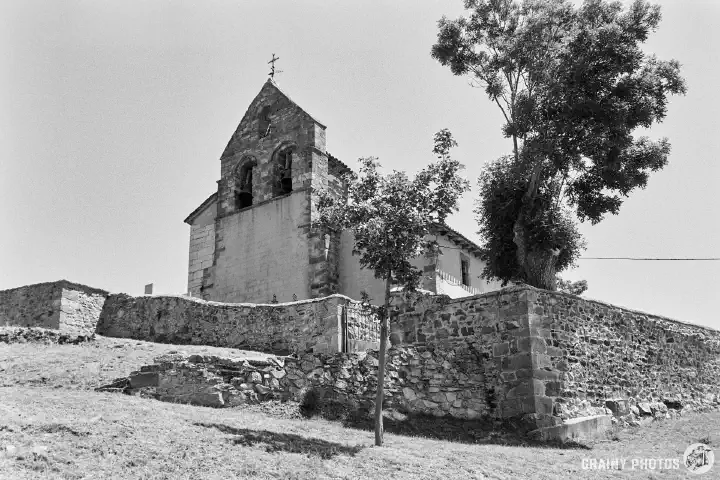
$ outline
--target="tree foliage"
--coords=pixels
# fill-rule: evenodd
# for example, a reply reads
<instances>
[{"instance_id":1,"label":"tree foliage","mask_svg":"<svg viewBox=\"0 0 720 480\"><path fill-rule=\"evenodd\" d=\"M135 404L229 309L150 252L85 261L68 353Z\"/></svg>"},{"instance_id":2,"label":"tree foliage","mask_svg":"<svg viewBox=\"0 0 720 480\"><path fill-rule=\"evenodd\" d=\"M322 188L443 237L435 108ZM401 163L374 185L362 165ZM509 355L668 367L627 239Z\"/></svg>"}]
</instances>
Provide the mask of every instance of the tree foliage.
<instances>
[{"instance_id":1,"label":"tree foliage","mask_svg":"<svg viewBox=\"0 0 720 480\"><path fill-rule=\"evenodd\" d=\"M508 155L488 164L484 167L478 180L479 192L475 210L479 225L479 234L482 240L481 255L485 263L483 277L500 279L505 286L510 281L528 283L522 265L517 261L514 226L521 211L525 218L528 241L542 250L557 250L556 271L562 271L572 266L584 247L585 244L569 209L557 202L556 193L559 187L558 182L547 181L540 185L537 193L533 199L532 208L523 209L523 201L527 186L527 173L516 169L529 168L524 164L516 164L512 156Z\"/></svg>"},{"instance_id":2,"label":"tree foliage","mask_svg":"<svg viewBox=\"0 0 720 480\"><path fill-rule=\"evenodd\" d=\"M588 285L586 280L581 280L574 282L557 277L557 287L558 291L575 295L580 295L588 289Z\"/></svg>"},{"instance_id":3,"label":"tree foliage","mask_svg":"<svg viewBox=\"0 0 720 480\"><path fill-rule=\"evenodd\" d=\"M411 260L420 256L433 256L441 252L432 235L434 225L445 221L446 217L456 210L460 196L470 188L468 182L458 174L463 165L450 157L450 151L456 144L448 130L442 130L435 135L434 152L439 159L410 179L404 172L397 171L384 175L379 171L380 165L376 158L360 158L359 175L351 174L346 177L348 188L347 198L340 199L327 192L320 192L318 199L319 224L328 231L349 230L354 236L353 254L359 256L359 263L364 268L373 270L376 278L384 279L386 284L384 305L381 311L380 345L377 394L375 417L376 426L375 437L377 446L382 444L382 410L385 356L388 332L388 312L392 283L396 283L406 291L414 291L420 286L423 272L412 266Z\"/></svg>"},{"instance_id":4,"label":"tree foliage","mask_svg":"<svg viewBox=\"0 0 720 480\"><path fill-rule=\"evenodd\" d=\"M439 20L438 40L431 55L457 75L469 75L474 85L483 88L489 99L500 109L505 119L501 133L512 140L512 156L502 158L482 176L479 215L488 215L491 204L506 205L504 214L480 219L481 229L494 237L488 244L488 261L501 269L490 268L494 276L507 281L519 277L528 283L545 288L555 288L555 273L570 265L578 243L572 228L570 211L582 221L600 222L607 213L617 214L624 198L637 188L645 188L650 173L665 167L670 150L668 139L653 140L633 133L665 119L669 95L685 93L686 89L677 60L663 61L642 51L641 46L660 23L660 8L640 0L624 8L622 3L603 0L587 0L577 9L569 0L529 0L519 3L508 0L465 0L468 17ZM500 191L482 189L489 184L499 186ZM561 209L563 205L571 207L566 215Z\"/></svg>"}]
</instances>

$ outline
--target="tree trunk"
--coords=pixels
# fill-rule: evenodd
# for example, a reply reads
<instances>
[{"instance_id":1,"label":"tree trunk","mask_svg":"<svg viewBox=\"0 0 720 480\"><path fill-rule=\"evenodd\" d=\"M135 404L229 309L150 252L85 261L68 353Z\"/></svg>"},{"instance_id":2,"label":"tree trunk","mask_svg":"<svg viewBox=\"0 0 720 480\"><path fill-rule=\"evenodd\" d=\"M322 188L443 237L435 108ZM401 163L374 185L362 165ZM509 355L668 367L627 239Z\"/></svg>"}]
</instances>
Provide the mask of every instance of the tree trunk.
<instances>
[{"instance_id":1,"label":"tree trunk","mask_svg":"<svg viewBox=\"0 0 720 480\"><path fill-rule=\"evenodd\" d=\"M386 352L388 332L389 305L390 299L391 276L389 272L386 281L384 308L380 326L380 342L378 364L377 388L375 410L375 446L382 446L383 442L383 423L382 408L384 397L384 384L385 370Z\"/></svg>"},{"instance_id":2,"label":"tree trunk","mask_svg":"<svg viewBox=\"0 0 720 480\"><path fill-rule=\"evenodd\" d=\"M518 263L524 275L524 279L527 284L535 287L553 291L557 290L556 281L556 267L559 251L550 249L544 250L537 246L531 245L528 239L528 232L525 220L527 211L531 209L532 201L537 192L541 182L542 170L542 163L538 162L533 166L530 176L527 189L523 197L522 204L513 228L514 234L513 240L517 248L516 253Z\"/></svg>"},{"instance_id":3,"label":"tree trunk","mask_svg":"<svg viewBox=\"0 0 720 480\"><path fill-rule=\"evenodd\" d=\"M559 252L552 250L544 250L528 245L527 232L523 220L522 211L518 216L514 226L514 242L517 248L516 254L518 263L524 273L525 281L528 284L535 287L553 291L557 290L556 281L556 270L557 256Z\"/></svg>"}]
</instances>

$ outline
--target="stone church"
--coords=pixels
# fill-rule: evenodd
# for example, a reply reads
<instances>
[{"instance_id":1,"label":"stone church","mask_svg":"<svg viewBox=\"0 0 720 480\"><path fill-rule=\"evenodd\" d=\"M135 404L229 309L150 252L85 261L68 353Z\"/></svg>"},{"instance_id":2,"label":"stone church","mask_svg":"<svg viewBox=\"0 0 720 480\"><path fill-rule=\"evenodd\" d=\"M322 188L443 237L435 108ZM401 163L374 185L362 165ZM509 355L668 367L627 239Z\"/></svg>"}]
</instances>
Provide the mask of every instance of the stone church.
<instances>
[{"instance_id":1,"label":"stone church","mask_svg":"<svg viewBox=\"0 0 720 480\"><path fill-rule=\"evenodd\" d=\"M189 256L188 295L214 301L261 303L294 301L339 293L358 300L365 290L375 304L384 296L384 282L374 277L373 272L360 267L358 257L352 255L353 239L349 232L327 236L318 229L315 205L317 189L324 188L340 196L347 190L340 176L350 168L326 151L326 126L295 103L269 78L250 105L220 158L220 176L216 190L184 220L191 226ZM456 298L498 289L499 283L486 281L479 276L483 268L478 246L446 225L437 225L435 233L444 253L433 259L417 258L415 265L425 271L424 289Z\"/></svg>"}]
</instances>

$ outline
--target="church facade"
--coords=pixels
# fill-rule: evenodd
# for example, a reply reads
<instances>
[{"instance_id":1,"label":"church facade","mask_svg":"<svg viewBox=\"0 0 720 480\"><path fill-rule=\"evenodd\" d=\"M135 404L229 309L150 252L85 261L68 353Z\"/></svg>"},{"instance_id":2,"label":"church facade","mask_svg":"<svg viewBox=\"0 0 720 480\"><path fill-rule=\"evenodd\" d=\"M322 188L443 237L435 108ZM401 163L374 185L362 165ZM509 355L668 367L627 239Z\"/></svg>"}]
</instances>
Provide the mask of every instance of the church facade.
<instances>
[{"instance_id":1,"label":"church facade","mask_svg":"<svg viewBox=\"0 0 720 480\"><path fill-rule=\"evenodd\" d=\"M326 126L298 106L269 79L252 102L220 158L220 179L217 183L217 190L184 220L191 226L189 256L188 295L214 301L259 303L282 302L312 298L339 293L358 300L365 290L375 304L383 300L384 282L359 266L358 257L352 255L353 241L351 233L326 234L318 228L316 206L318 189L326 189L341 197L347 190L341 176L349 167L326 151ZM486 281L480 277L484 264L479 258L479 247L446 225L436 225L435 235L444 252L435 258L418 258L414 264L425 272L424 289L456 298L498 289L499 283Z\"/></svg>"}]
</instances>

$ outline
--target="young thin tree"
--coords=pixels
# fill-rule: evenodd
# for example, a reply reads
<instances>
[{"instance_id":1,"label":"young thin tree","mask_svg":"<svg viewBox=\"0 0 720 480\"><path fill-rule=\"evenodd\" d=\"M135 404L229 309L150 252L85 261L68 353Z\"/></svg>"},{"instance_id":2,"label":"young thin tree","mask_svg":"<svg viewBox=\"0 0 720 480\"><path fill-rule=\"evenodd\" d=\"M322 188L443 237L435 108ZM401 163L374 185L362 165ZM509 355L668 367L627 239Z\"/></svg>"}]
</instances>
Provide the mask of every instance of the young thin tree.
<instances>
[{"instance_id":1,"label":"young thin tree","mask_svg":"<svg viewBox=\"0 0 720 480\"><path fill-rule=\"evenodd\" d=\"M577 9L569 0L465 0L469 15L456 20L440 19L437 43L432 48L431 55L457 75L469 75L476 86L483 87L489 99L500 109L504 117L503 134L512 141L512 153L481 179L481 188L499 178L500 190L481 193L479 215L482 230L490 234L494 243L511 242L498 250L488 249L486 275L506 281L521 281L544 289L556 289L556 273L569 266L577 251L566 252L578 243L563 243L576 237L570 214L596 224L608 213L617 214L624 197L637 188L645 188L650 172L664 168L671 148L668 141L633 136L634 131L665 119L669 95L686 93L678 61L662 61L642 51L641 45L660 23L660 9L642 0L636 0L624 10L622 2L587 0ZM495 215L493 221L483 216L498 205L504 206L505 215ZM570 207L570 212L562 212L563 205Z\"/></svg>"},{"instance_id":2,"label":"young thin tree","mask_svg":"<svg viewBox=\"0 0 720 480\"><path fill-rule=\"evenodd\" d=\"M411 260L420 256L433 256L441 252L432 234L433 225L444 222L447 216L457 210L459 197L469 189L469 183L457 173L464 167L450 156L450 150L456 143L447 129L435 134L434 152L439 159L410 179L404 172L397 171L384 175L379 172L380 165L375 157L360 159L360 173L346 176L348 187L348 198L339 199L325 191L320 193L318 203L320 223L327 231L349 230L354 236L353 255L358 255L361 267L374 271L375 277L385 281L384 303L380 310L380 341L375 418L375 444L381 446L383 441L382 409L391 289L393 282L409 293L420 286L423 272L412 266Z\"/></svg>"}]
</instances>

